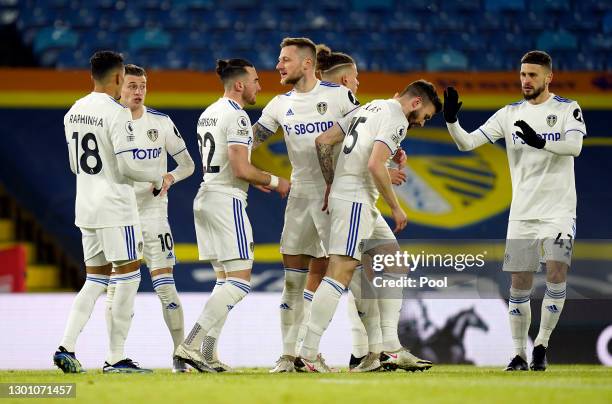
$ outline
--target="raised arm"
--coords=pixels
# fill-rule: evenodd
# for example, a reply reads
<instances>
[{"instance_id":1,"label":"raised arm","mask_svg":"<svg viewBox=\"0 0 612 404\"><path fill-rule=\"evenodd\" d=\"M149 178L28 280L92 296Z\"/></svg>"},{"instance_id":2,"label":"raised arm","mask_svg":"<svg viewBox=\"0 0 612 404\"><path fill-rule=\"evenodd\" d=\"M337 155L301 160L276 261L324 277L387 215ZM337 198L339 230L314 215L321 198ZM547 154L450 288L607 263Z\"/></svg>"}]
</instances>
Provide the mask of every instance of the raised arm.
<instances>
[{"instance_id":1,"label":"raised arm","mask_svg":"<svg viewBox=\"0 0 612 404\"><path fill-rule=\"evenodd\" d=\"M457 115L463 103L459 101L459 97L458 93L454 87L447 87L444 93L444 105L443 114L450 134L460 151L470 151L488 142L488 140L486 136L480 129L471 133L466 132L460 125L457 118Z\"/></svg>"}]
</instances>

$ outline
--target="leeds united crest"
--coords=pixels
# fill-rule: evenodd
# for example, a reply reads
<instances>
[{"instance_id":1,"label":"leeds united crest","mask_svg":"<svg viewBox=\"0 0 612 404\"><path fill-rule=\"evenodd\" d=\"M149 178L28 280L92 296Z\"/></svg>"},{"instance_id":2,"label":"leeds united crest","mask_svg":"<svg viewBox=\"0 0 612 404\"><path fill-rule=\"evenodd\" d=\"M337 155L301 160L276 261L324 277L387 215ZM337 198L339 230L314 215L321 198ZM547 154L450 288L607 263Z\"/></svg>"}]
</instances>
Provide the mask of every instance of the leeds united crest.
<instances>
[{"instance_id":1,"label":"leeds united crest","mask_svg":"<svg viewBox=\"0 0 612 404\"><path fill-rule=\"evenodd\" d=\"M158 136L158 130L156 129L151 129L147 131L147 135L152 142L154 142L157 140Z\"/></svg>"},{"instance_id":2,"label":"leeds united crest","mask_svg":"<svg viewBox=\"0 0 612 404\"><path fill-rule=\"evenodd\" d=\"M547 123L550 127L554 127L557 121L557 116L552 114L550 115L548 115L546 119Z\"/></svg>"},{"instance_id":3,"label":"leeds united crest","mask_svg":"<svg viewBox=\"0 0 612 404\"><path fill-rule=\"evenodd\" d=\"M322 115L323 115L326 113L327 109L327 103L325 102L318 102L316 106L318 112Z\"/></svg>"}]
</instances>

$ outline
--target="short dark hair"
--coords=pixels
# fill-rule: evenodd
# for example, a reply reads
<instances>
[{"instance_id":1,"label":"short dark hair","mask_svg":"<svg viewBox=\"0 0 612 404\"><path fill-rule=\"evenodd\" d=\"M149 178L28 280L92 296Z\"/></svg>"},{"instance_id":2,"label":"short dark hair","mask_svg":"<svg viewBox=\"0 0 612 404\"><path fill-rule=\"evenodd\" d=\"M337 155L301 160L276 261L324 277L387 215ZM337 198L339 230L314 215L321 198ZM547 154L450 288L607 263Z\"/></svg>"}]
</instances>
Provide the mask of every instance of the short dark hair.
<instances>
[{"instance_id":1,"label":"short dark hair","mask_svg":"<svg viewBox=\"0 0 612 404\"><path fill-rule=\"evenodd\" d=\"M126 64L125 67L125 74L127 75L131 75L140 77L144 76L146 79L146 73L145 69L139 66L132 64Z\"/></svg>"},{"instance_id":2,"label":"short dark hair","mask_svg":"<svg viewBox=\"0 0 612 404\"><path fill-rule=\"evenodd\" d=\"M219 77L224 84L229 80L231 80L239 76L247 73L246 67L254 67L254 65L249 61L245 59L235 58L231 59L221 59L217 60L216 65L216 72Z\"/></svg>"},{"instance_id":3,"label":"short dark hair","mask_svg":"<svg viewBox=\"0 0 612 404\"><path fill-rule=\"evenodd\" d=\"M322 73L341 65L346 65L355 64L354 59L350 56L344 53L340 52L334 52L327 46L323 44L317 44L316 47L316 58L317 70Z\"/></svg>"},{"instance_id":4,"label":"short dark hair","mask_svg":"<svg viewBox=\"0 0 612 404\"><path fill-rule=\"evenodd\" d=\"M94 80L98 81L102 81L105 79L109 72L117 68L122 68L124 60L122 55L120 53L112 51L104 50L104 51L96 51L90 59L91 69L91 73Z\"/></svg>"},{"instance_id":5,"label":"short dark hair","mask_svg":"<svg viewBox=\"0 0 612 404\"><path fill-rule=\"evenodd\" d=\"M288 46L295 46L299 49L305 49L309 50L313 58L316 59L317 51L315 43L311 39L303 37L297 38L286 37L282 41L280 45L281 49ZM316 60L313 61L316 63Z\"/></svg>"},{"instance_id":6,"label":"short dark hair","mask_svg":"<svg viewBox=\"0 0 612 404\"><path fill-rule=\"evenodd\" d=\"M534 50L535 51L530 51L525 54L521 59L521 64L525 63L530 64L535 64L547 67L550 70L552 70L552 59L550 55L544 51Z\"/></svg>"},{"instance_id":7,"label":"short dark hair","mask_svg":"<svg viewBox=\"0 0 612 404\"><path fill-rule=\"evenodd\" d=\"M414 97L421 97L422 99L426 99L434 105L435 109L435 113L439 113L442 109L442 103L437 93L434 85L426 80L421 79L413 82L408 85L399 95L402 96L408 94Z\"/></svg>"}]
</instances>

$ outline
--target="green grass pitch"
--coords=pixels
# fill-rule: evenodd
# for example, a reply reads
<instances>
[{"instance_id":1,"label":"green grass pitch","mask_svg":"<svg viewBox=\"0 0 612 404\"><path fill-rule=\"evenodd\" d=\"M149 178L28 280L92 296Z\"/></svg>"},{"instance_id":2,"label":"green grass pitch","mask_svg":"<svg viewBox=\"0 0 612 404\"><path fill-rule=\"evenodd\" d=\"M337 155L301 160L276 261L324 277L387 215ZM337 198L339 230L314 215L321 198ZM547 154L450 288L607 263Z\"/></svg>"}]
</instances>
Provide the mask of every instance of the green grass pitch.
<instances>
[{"instance_id":1,"label":"green grass pitch","mask_svg":"<svg viewBox=\"0 0 612 404\"><path fill-rule=\"evenodd\" d=\"M612 368L576 365L572 366L553 365L545 372L528 372L514 373L504 372L497 368L481 368L469 366L437 366L426 372L407 373L402 371L361 374L354 374L344 371L339 374L268 374L267 369L242 369L240 373L210 374L173 374L168 370L156 370L153 374L137 375L105 375L95 369L80 375L65 375L59 371L0 371L0 383L53 383L76 382L76 401L90 403L109 403L114 402L133 403L310 403L314 404L331 403L457 403L461 404L480 403L577 403L581 404L612 403ZM14 401L0 398L0 403ZM61 399L65 402L71 399Z\"/></svg>"}]
</instances>

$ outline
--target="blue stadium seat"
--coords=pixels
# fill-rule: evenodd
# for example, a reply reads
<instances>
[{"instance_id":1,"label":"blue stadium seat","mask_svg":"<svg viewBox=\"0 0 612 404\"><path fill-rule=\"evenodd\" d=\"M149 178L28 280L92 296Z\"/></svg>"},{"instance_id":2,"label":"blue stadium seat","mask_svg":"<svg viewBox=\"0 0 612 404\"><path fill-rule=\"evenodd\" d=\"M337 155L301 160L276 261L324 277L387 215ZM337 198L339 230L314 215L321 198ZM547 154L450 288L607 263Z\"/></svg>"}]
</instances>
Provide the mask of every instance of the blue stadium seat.
<instances>
[{"instance_id":1,"label":"blue stadium seat","mask_svg":"<svg viewBox=\"0 0 612 404\"><path fill-rule=\"evenodd\" d=\"M466 70L468 67L468 61L466 55L460 52L451 50L447 50L445 51L433 52L426 57L426 69L429 71L457 71Z\"/></svg>"},{"instance_id":2,"label":"blue stadium seat","mask_svg":"<svg viewBox=\"0 0 612 404\"><path fill-rule=\"evenodd\" d=\"M572 50L577 49L577 40L575 36L570 33L566 31L559 31L557 32L545 32L540 35L537 41L537 48L548 51L559 50Z\"/></svg>"},{"instance_id":3,"label":"blue stadium seat","mask_svg":"<svg viewBox=\"0 0 612 404\"><path fill-rule=\"evenodd\" d=\"M481 8L481 0L462 0L458 1L454 0L441 0L439 4L439 9L442 11L449 11L458 12L465 11L478 12Z\"/></svg>"},{"instance_id":4,"label":"blue stadium seat","mask_svg":"<svg viewBox=\"0 0 612 404\"><path fill-rule=\"evenodd\" d=\"M34 44L33 49L36 54L50 49L69 48L76 48L79 39L77 34L69 28L65 27L58 28L48 27L40 30L34 39Z\"/></svg>"},{"instance_id":5,"label":"blue stadium seat","mask_svg":"<svg viewBox=\"0 0 612 404\"><path fill-rule=\"evenodd\" d=\"M599 26L599 16L595 13L584 11L580 12L576 11L564 15L560 18L559 25L564 28L573 32L579 31L596 32ZM603 31L605 32L605 16L604 19L604 24Z\"/></svg>"},{"instance_id":6,"label":"blue stadium seat","mask_svg":"<svg viewBox=\"0 0 612 404\"><path fill-rule=\"evenodd\" d=\"M436 1L432 0L411 0L413 1L402 2L400 8L409 10L426 11L430 9L431 8L436 6Z\"/></svg>"},{"instance_id":7,"label":"blue stadium seat","mask_svg":"<svg viewBox=\"0 0 612 404\"><path fill-rule=\"evenodd\" d=\"M612 33L612 10L611 12L607 12L603 18L602 23L602 28L604 33Z\"/></svg>"},{"instance_id":8,"label":"blue stadium seat","mask_svg":"<svg viewBox=\"0 0 612 404\"><path fill-rule=\"evenodd\" d=\"M536 1L530 1L530 8L533 10L549 12L550 11L566 11L570 10L570 0L538 0Z\"/></svg>"},{"instance_id":9,"label":"blue stadium seat","mask_svg":"<svg viewBox=\"0 0 612 404\"><path fill-rule=\"evenodd\" d=\"M205 9L210 10L214 8L214 0L173 0L172 5L178 8L191 10L198 9Z\"/></svg>"},{"instance_id":10,"label":"blue stadium seat","mask_svg":"<svg viewBox=\"0 0 612 404\"><path fill-rule=\"evenodd\" d=\"M457 33L453 32L445 35L443 41L445 46L451 49L462 51L469 51L482 50L486 49L487 45L485 38L481 35L477 34L472 34L465 32Z\"/></svg>"},{"instance_id":11,"label":"blue stadium seat","mask_svg":"<svg viewBox=\"0 0 612 404\"><path fill-rule=\"evenodd\" d=\"M168 49L171 43L171 36L163 30L157 29L144 29L133 32L130 36L128 42L128 47L130 50L153 49Z\"/></svg>"},{"instance_id":12,"label":"blue stadium seat","mask_svg":"<svg viewBox=\"0 0 612 404\"><path fill-rule=\"evenodd\" d=\"M432 20L431 24L435 31L456 31L460 32L465 30L467 25L472 23L471 20L466 24L461 14L449 13L442 11L437 14L436 18Z\"/></svg>"},{"instance_id":13,"label":"blue stadium seat","mask_svg":"<svg viewBox=\"0 0 612 404\"><path fill-rule=\"evenodd\" d=\"M612 51L612 37L601 33L597 34L589 34L582 42L587 50L594 51L604 52L608 51Z\"/></svg>"},{"instance_id":14,"label":"blue stadium seat","mask_svg":"<svg viewBox=\"0 0 612 404\"><path fill-rule=\"evenodd\" d=\"M496 33L489 38L489 49L500 49L521 51L525 51L533 47L533 39L531 36L519 34L514 34L510 32L500 32Z\"/></svg>"},{"instance_id":15,"label":"blue stadium seat","mask_svg":"<svg viewBox=\"0 0 612 404\"><path fill-rule=\"evenodd\" d=\"M498 51L471 51L469 59L469 69L474 71L483 70L495 71L496 70L508 70L508 67L505 62L505 59L502 53Z\"/></svg>"},{"instance_id":16,"label":"blue stadium seat","mask_svg":"<svg viewBox=\"0 0 612 404\"><path fill-rule=\"evenodd\" d=\"M525 9L525 0L485 0L485 9L488 11L496 11L494 12L507 10L514 11L521 11Z\"/></svg>"},{"instance_id":17,"label":"blue stadium seat","mask_svg":"<svg viewBox=\"0 0 612 404\"><path fill-rule=\"evenodd\" d=\"M359 10L367 10L382 9L391 10L393 4L393 0L351 0L352 9Z\"/></svg>"}]
</instances>

